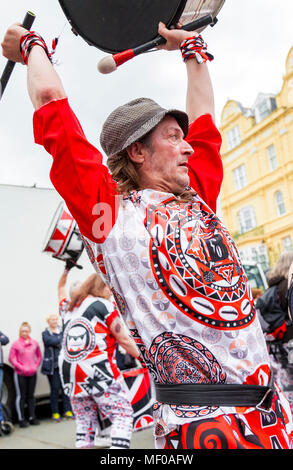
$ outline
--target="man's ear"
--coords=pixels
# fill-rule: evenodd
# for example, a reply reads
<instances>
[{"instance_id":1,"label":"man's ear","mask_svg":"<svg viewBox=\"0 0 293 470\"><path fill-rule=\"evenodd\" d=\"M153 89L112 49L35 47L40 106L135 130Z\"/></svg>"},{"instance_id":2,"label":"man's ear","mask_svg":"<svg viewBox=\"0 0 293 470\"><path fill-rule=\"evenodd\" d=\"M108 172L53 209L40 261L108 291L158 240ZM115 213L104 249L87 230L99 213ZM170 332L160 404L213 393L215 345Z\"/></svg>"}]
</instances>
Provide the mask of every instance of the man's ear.
<instances>
[{"instance_id":1,"label":"man's ear","mask_svg":"<svg viewBox=\"0 0 293 470\"><path fill-rule=\"evenodd\" d=\"M129 157L134 163L141 164L144 162L145 158L146 146L140 142L134 142L134 143L130 145L127 149L128 155Z\"/></svg>"}]
</instances>

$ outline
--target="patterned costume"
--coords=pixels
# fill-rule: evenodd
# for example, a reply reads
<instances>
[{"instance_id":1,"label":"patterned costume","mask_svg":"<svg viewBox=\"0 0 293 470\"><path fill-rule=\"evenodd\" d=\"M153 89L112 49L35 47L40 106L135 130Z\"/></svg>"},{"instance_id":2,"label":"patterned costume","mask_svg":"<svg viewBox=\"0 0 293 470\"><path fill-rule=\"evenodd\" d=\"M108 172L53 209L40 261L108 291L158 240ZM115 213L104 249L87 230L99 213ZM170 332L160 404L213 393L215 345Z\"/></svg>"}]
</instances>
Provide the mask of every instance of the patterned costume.
<instances>
[{"instance_id":1,"label":"patterned costume","mask_svg":"<svg viewBox=\"0 0 293 470\"><path fill-rule=\"evenodd\" d=\"M217 197L219 193L223 175L220 154L221 137L210 115L203 115L191 124L186 140L195 149L188 161L190 185L196 193L191 202L179 202L175 195L148 189L133 192L126 197L117 196L116 185L104 164L100 152L87 141L76 117L70 108L67 99L53 101L39 109L34 116L35 141L44 146L54 159L51 174L52 183L65 200L82 233L91 262L112 288L120 310L156 384L246 384L267 385L270 377L270 366L264 338L257 318L249 284L238 253L230 234L215 214ZM178 447L186 426L197 427L213 420L221 420L221 430L227 438L224 445L219 440L219 446L232 447L235 443L235 432L231 442L231 421L246 422L253 414L258 416L256 430L248 426L249 434L256 435L260 432L262 414L252 407L244 409L235 407L170 405L157 402L154 407L155 431L158 447L168 447L171 437L176 434ZM271 419L281 416L277 428L273 428L273 437L266 439L265 446L285 448L291 446L292 419L289 405L280 392L276 392ZM204 448L205 442L190 439L188 445Z\"/></svg>"},{"instance_id":2,"label":"patterned costume","mask_svg":"<svg viewBox=\"0 0 293 470\"><path fill-rule=\"evenodd\" d=\"M101 298L87 297L81 304L75 307L72 311L68 311L68 302L65 298L60 304L60 312L63 322L63 338L62 347L59 357L59 368L64 392L70 397L72 407L76 420L76 447L90 447L94 445L95 431L98 425L97 409L103 417L108 418L112 422L111 433L112 446L124 448L129 448L132 431L132 408L127 397L127 389L122 375L117 366L115 357L116 343L114 336L110 332L109 327L113 321L119 314L112 302Z\"/></svg>"}]
</instances>

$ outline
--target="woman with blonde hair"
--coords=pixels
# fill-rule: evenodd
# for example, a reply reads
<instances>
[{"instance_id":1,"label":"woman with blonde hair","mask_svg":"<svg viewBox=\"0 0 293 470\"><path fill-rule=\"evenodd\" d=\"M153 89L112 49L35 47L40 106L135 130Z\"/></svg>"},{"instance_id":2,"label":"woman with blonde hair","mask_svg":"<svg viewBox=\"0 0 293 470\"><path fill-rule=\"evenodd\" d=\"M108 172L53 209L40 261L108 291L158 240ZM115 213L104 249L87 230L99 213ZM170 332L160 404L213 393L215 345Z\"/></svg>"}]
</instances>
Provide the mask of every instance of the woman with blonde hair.
<instances>
[{"instance_id":1,"label":"woman with blonde hair","mask_svg":"<svg viewBox=\"0 0 293 470\"><path fill-rule=\"evenodd\" d=\"M64 390L70 398L76 421L76 448L94 447L95 430L99 429L98 418L99 412L112 423L111 430L111 448L129 448L133 426L133 412L131 404L128 398L128 390L121 372L117 366L115 355L117 342L132 356L138 358L139 352L134 342L131 338L115 305L111 300L111 291L97 274L92 274L81 285L77 286L71 294L70 300L66 298L64 282L59 283L60 310L64 327L62 347L59 357L59 367Z\"/></svg>"},{"instance_id":2,"label":"woman with blonde hair","mask_svg":"<svg viewBox=\"0 0 293 470\"><path fill-rule=\"evenodd\" d=\"M14 380L16 392L16 409L18 416L20 427L26 427L30 424L35 425L39 423L35 415L35 401L34 394L37 377L37 370L41 362L42 357L40 347L36 340L32 339L30 335L31 331L30 323L24 322L20 325L19 332L19 339L12 344L9 355L9 360L14 368ZM25 418L25 403L28 407L28 422Z\"/></svg>"},{"instance_id":3,"label":"woman with blonde hair","mask_svg":"<svg viewBox=\"0 0 293 470\"><path fill-rule=\"evenodd\" d=\"M58 314L52 313L46 319L49 326L42 332L42 336L44 347L44 355L42 365L41 372L48 377L50 389L50 400L52 416L53 421L57 422L61 422L61 416L59 410L59 394L61 393L63 408L63 416L69 419L73 419L70 401L68 397L64 393L60 378L58 362L58 359L61 347L62 337L62 331L58 326L59 318Z\"/></svg>"}]
</instances>

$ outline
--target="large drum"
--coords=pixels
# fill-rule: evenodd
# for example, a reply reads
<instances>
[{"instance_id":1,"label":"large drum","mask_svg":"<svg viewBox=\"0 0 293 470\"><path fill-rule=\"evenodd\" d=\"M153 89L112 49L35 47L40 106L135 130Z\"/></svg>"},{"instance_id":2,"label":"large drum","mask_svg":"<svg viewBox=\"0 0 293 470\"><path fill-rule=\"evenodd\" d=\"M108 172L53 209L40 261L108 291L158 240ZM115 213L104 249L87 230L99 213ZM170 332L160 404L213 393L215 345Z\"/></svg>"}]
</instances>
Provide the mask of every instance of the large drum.
<instances>
[{"instance_id":1,"label":"large drum","mask_svg":"<svg viewBox=\"0 0 293 470\"><path fill-rule=\"evenodd\" d=\"M58 207L48 230L42 251L57 259L64 261L71 261L78 267L76 264L83 251L84 247L77 224L70 213L64 202L61 202Z\"/></svg>"},{"instance_id":2,"label":"large drum","mask_svg":"<svg viewBox=\"0 0 293 470\"><path fill-rule=\"evenodd\" d=\"M139 367L122 371L123 376L129 391L129 397L133 410L133 431L139 431L145 429L153 425L154 420L153 419L152 409L154 401L151 384L150 376L148 370L144 368Z\"/></svg>"},{"instance_id":3,"label":"large drum","mask_svg":"<svg viewBox=\"0 0 293 470\"><path fill-rule=\"evenodd\" d=\"M161 20L170 28L179 21L184 25L209 14L216 17L226 0L59 0L60 5L71 25L74 32L82 37L85 41L101 50L111 53L117 53L129 48L133 48L152 40L157 36L158 24Z\"/></svg>"}]
</instances>

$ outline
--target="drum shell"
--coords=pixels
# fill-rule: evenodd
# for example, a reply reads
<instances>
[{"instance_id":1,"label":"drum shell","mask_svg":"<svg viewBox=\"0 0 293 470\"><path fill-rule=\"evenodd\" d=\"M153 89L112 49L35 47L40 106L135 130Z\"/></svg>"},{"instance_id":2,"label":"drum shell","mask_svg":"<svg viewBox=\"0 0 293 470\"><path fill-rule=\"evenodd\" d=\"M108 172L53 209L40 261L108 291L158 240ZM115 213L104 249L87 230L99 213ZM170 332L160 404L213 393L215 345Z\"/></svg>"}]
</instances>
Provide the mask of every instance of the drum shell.
<instances>
[{"instance_id":1,"label":"drum shell","mask_svg":"<svg viewBox=\"0 0 293 470\"><path fill-rule=\"evenodd\" d=\"M134 48L153 40L158 34L158 21L164 22L169 28L175 25L180 21L183 25L209 14L216 16L226 0L106 0L62 0L58 1L72 27L73 31L91 45L111 54Z\"/></svg>"},{"instance_id":2,"label":"drum shell","mask_svg":"<svg viewBox=\"0 0 293 470\"><path fill-rule=\"evenodd\" d=\"M61 202L56 211L47 234L46 240L42 251L57 259L64 261L70 260L76 262L81 255L84 248L83 242L76 222L70 213L64 202Z\"/></svg>"},{"instance_id":3,"label":"drum shell","mask_svg":"<svg viewBox=\"0 0 293 470\"><path fill-rule=\"evenodd\" d=\"M153 426L154 422L153 415L153 404L155 400L150 376L148 370L144 368L139 367L137 368L127 369L122 371L123 376L129 392L129 397L133 410L133 431L136 432L147 428Z\"/></svg>"}]
</instances>

